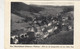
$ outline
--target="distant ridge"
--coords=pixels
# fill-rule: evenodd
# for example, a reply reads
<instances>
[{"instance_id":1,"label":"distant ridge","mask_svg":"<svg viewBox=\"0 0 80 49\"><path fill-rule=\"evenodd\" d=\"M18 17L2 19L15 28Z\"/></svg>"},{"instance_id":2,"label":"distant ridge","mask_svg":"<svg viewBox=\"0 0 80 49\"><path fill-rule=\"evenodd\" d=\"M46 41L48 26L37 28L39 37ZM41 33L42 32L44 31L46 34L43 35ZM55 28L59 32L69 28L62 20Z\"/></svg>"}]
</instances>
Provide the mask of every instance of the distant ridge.
<instances>
[{"instance_id":1,"label":"distant ridge","mask_svg":"<svg viewBox=\"0 0 80 49\"><path fill-rule=\"evenodd\" d=\"M24 4L26 3L18 2L11 2L11 13L15 13L14 14L18 12L16 11L22 11L20 10L31 12L37 13L42 10L45 9L40 7L30 5Z\"/></svg>"}]
</instances>

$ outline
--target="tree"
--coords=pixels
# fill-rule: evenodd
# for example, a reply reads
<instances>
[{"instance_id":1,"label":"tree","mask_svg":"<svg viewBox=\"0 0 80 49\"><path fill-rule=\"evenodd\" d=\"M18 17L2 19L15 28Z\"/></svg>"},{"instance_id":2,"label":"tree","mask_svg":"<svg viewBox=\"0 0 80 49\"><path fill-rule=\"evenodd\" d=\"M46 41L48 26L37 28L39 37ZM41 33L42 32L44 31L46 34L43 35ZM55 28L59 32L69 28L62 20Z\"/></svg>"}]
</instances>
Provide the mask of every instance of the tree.
<instances>
[{"instance_id":1,"label":"tree","mask_svg":"<svg viewBox=\"0 0 80 49\"><path fill-rule=\"evenodd\" d=\"M69 12L74 10L74 7L72 6L66 6L68 7L63 7L63 13Z\"/></svg>"}]
</instances>

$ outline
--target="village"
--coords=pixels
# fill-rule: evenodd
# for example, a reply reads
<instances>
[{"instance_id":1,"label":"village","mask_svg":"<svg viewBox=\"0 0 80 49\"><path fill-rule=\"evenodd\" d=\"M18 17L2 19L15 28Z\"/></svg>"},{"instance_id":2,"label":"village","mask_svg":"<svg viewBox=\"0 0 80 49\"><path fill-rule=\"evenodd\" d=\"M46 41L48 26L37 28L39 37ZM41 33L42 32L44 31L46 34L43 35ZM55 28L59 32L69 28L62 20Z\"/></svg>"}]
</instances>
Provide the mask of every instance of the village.
<instances>
[{"instance_id":1,"label":"village","mask_svg":"<svg viewBox=\"0 0 80 49\"><path fill-rule=\"evenodd\" d=\"M30 22L30 20L28 24L30 26L28 26L24 28L22 28L24 32L25 33L23 33L19 35L15 35L11 36L11 40L12 38L11 42L12 44L16 44L21 43L19 44L24 44L35 43L33 44L37 43L37 40L43 40L51 36L51 35L55 36L53 35L60 33L62 31L69 31L73 30L73 26L72 26L70 21L72 20L71 16L65 16L61 13L59 13L59 15L58 13L56 17L50 16L52 17L48 18L44 17L44 18L40 20L38 17L38 19L36 18L32 19L34 20Z\"/></svg>"}]
</instances>

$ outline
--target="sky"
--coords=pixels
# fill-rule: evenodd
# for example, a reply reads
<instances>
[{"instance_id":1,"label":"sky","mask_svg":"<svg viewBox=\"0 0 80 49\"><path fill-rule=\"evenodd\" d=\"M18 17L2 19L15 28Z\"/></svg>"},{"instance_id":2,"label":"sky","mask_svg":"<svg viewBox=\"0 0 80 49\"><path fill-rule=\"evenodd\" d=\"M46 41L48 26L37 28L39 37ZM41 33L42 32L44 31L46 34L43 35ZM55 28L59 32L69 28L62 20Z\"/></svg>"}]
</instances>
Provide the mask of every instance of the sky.
<instances>
[{"instance_id":1,"label":"sky","mask_svg":"<svg viewBox=\"0 0 80 49\"><path fill-rule=\"evenodd\" d=\"M33 2L29 1L31 2L27 1L29 2L25 2L23 3L27 4L31 5L29 4L40 5L52 5L56 6L57 4L57 6L68 5L73 5L75 3L73 2L62 2L52 1L46 2L48 1L43 2L39 2L37 1Z\"/></svg>"}]
</instances>

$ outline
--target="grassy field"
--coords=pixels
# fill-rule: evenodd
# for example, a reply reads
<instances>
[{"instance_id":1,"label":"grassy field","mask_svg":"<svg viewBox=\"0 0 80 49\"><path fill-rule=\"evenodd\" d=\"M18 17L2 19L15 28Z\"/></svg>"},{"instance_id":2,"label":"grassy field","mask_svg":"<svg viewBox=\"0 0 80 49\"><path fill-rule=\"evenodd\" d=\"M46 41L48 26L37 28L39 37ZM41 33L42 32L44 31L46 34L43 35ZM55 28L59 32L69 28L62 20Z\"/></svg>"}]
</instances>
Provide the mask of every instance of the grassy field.
<instances>
[{"instance_id":1,"label":"grassy field","mask_svg":"<svg viewBox=\"0 0 80 49\"><path fill-rule=\"evenodd\" d=\"M46 39L39 41L38 40L38 44L73 44L74 39L73 38L73 31L66 31L68 32L61 31L61 32L55 35L53 35L51 36Z\"/></svg>"}]
</instances>

